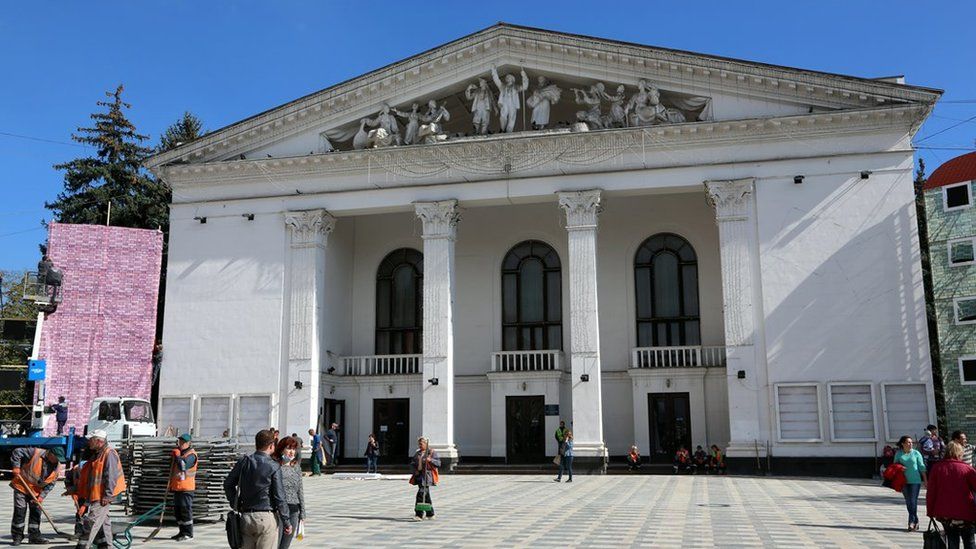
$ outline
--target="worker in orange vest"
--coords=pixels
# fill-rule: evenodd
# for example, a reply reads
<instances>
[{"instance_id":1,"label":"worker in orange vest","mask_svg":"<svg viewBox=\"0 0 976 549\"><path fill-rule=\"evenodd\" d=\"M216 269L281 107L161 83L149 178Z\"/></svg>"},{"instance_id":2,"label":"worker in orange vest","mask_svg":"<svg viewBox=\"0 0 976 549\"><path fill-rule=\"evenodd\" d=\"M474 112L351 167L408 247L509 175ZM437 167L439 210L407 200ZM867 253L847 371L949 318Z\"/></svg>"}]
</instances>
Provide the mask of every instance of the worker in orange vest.
<instances>
[{"instance_id":1,"label":"worker in orange vest","mask_svg":"<svg viewBox=\"0 0 976 549\"><path fill-rule=\"evenodd\" d=\"M179 529L179 533L171 538L177 541L193 540L193 524L192 505L195 487L195 478L198 466L198 457L196 452L191 446L192 437L188 434L182 434L177 440L176 447L172 452L169 486L169 490L173 493L175 515Z\"/></svg>"},{"instance_id":2,"label":"worker in orange vest","mask_svg":"<svg viewBox=\"0 0 976 549\"><path fill-rule=\"evenodd\" d=\"M79 500L87 502L79 512L82 516L83 539L78 543L82 546L93 530L100 530L95 540L98 546L108 548L112 543L112 527L107 508L117 496L126 490L126 484L119 457L115 449L110 446L107 440L107 433L103 430L96 430L88 436L89 459L82 468L79 475L80 482L75 491Z\"/></svg>"},{"instance_id":3,"label":"worker in orange vest","mask_svg":"<svg viewBox=\"0 0 976 549\"><path fill-rule=\"evenodd\" d=\"M11 525L12 545L16 546L21 544L24 536L24 527L27 526L28 542L32 544L46 543L40 532L40 521L41 511L38 503L42 501L53 488L58 476L58 465L66 458L63 449L58 447L46 450L38 448L25 447L15 449L11 457L13 478L9 485L14 489L13 515Z\"/></svg>"}]
</instances>

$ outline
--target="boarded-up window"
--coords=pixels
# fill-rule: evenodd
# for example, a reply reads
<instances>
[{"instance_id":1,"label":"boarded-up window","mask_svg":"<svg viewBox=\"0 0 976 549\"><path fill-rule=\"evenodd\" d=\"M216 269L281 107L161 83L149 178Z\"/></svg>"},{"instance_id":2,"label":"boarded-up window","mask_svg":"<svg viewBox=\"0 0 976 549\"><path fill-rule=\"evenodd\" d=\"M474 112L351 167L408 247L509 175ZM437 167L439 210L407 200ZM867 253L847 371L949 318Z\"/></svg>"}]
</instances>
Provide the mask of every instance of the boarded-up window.
<instances>
[{"instance_id":1,"label":"boarded-up window","mask_svg":"<svg viewBox=\"0 0 976 549\"><path fill-rule=\"evenodd\" d=\"M776 388L780 441L819 441L821 437L818 390L816 385L781 385Z\"/></svg>"},{"instance_id":2,"label":"boarded-up window","mask_svg":"<svg viewBox=\"0 0 976 549\"><path fill-rule=\"evenodd\" d=\"M239 437L252 437L259 431L263 429L267 429L271 422L271 403L270 396L264 395L260 396L241 396L238 400L238 420L235 434Z\"/></svg>"},{"instance_id":3,"label":"boarded-up window","mask_svg":"<svg viewBox=\"0 0 976 549\"><path fill-rule=\"evenodd\" d=\"M191 411L192 399L189 397L163 397L160 402L160 409L158 427L158 431L161 436L174 436L189 432L191 427Z\"/></svg>"},{"instance_id":4,"label":"boarded-up window","mask_svg":"<svg viewBox=\"0 0 976 549\"><path fill-rule=\"evenodd\" d=\"M198 429L195 435L199 437L220 437L228 427L230 423L231 399L226 396L219 396L215 397L200 397L200 403L198 425Z\"/></svg>"},{"instance_id":5,"label":"boarded-up window","mask_svg":"<svg viewBox=\"0 0 976 549\"><path fill-rule=\"evenodd\" d=\"M874 410L872 389L870 384L835 384L829 386L831 428L833 441L875 441Z\"/></svg>"},{"instance_id":6,"label":"boarded-up window","mask_svg":"<svg viewBox=\"0 0 976 549\"><path fill-rule=\"evenodd\" d=\"M920 382L916 384L883 384L883 401L887 440L894 441L905 435L911 436L917 440L918 436L930 422L930 418L926 386Z\"/></svg>"}]
</instances>

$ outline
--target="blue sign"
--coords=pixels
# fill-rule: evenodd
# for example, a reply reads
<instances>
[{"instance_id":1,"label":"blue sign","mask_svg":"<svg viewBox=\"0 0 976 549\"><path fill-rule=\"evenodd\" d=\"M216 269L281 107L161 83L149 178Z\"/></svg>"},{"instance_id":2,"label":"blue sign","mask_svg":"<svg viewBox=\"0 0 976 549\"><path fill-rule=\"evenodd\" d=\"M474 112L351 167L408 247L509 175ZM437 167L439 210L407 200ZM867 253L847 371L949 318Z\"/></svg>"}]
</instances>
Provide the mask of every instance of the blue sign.
<instances>
[{"instance_id":1,"label":"blue sign","mask_svg":"<svg viewBox=\"0 0 976 549\"><path fill-rule=\"evenodd\" d=\"M27 381L44 381L46 376L46 360L28 360L28 374Z\"/></svg>"}]
</instances>

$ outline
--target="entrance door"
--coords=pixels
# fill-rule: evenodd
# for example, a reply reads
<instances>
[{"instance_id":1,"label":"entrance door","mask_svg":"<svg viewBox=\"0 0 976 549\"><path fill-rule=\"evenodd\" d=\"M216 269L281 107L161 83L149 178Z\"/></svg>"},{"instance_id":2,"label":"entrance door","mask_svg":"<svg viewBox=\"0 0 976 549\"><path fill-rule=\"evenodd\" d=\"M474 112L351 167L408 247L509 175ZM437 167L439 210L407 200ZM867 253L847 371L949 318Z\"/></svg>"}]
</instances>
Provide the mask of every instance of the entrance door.
<instances>
[{"instance_id":1,"label":"entrance door","mask_svg":"<svg viewBox=\"0 0 976 549\"><path fill-rule=\"evenodd\" d=\"M401 464L407 461L410 448L409 433L409 399L403 398L395 399L373 399L373 431L378 443L381 458L387 458L381 461L387 463Z\"/></svg>"},{"instance_id":2,"label":"entrance door","mask_svg":"<svg viewBox=\"0 0 976 549\"><path fill-rule=\"evenodd\" d=\"M683 446L691 452L691 447L690 402L688 393L648 393L648 401L650 440L650 451L649 460L656 462L671 462L679 446Z\"/></svg>"},{"instance_id":3,"label":"entrance door","mask_svg":"<svg viewBox=\"0 0 976 549\"><path fill-rule=\"evenodd\" d=\"M545 415L544 396L507 396L506 401L506 457L508 463L535 463L545 461Z\"/></svg>"},{"instance_id":4,"label":"entrance door","mask_svg":"<svg viewBox=\"0 0 976 549\"><path fill-rule=\"evenodd\" d=\"M324 402L322 427L319 433L324 437L326 431L330 428L332 423L340 425L337 432L338 448L338 456L341 458L345 453L344 429L345 430L344 420L345 400L325 399Z\"/></svg>"}]
</instances>

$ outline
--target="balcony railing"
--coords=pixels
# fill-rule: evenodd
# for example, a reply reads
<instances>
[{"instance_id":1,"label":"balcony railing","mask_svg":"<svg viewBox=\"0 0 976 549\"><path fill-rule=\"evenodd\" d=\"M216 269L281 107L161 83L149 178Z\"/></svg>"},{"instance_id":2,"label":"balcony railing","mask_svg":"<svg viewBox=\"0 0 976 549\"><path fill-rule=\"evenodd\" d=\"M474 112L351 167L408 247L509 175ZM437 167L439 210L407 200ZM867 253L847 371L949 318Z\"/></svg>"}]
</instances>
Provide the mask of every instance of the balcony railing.
<instances>
[{"instance_id":1,"label":"balcony railing","mask_svg":"<svg viewBox=\"0 0 976 549\"><path fill-rule=\"evenodd\" d=\"M349 376L409 375L421 373L422 354L405 354L403 355L385 355L353 356L341 357L339 374Z\"/></svg>"},{"instance_id":2,"label":"balcony railing","mask_svg":"<svg viewBox=\"0 0 976 549\"><path fill-rule=\"evenodd\" d=\"M693 367L724 367L726 363L726 348L722 346L676 346L674 347L642 347L634 348L632 352L632 368L670 368Z\"/></svg>"},{"instance_id":3,"label":"balcony railing","mask_svg":"<svg viewBox=\"0 0 976 549\"><path fill-rule=\"evenodd\" d=\"M521 372L554 371L562 370L563 353L558 350L533 350L529 351L502 351L492 353L491 372Z\"/></svg>"}]
</instances>

